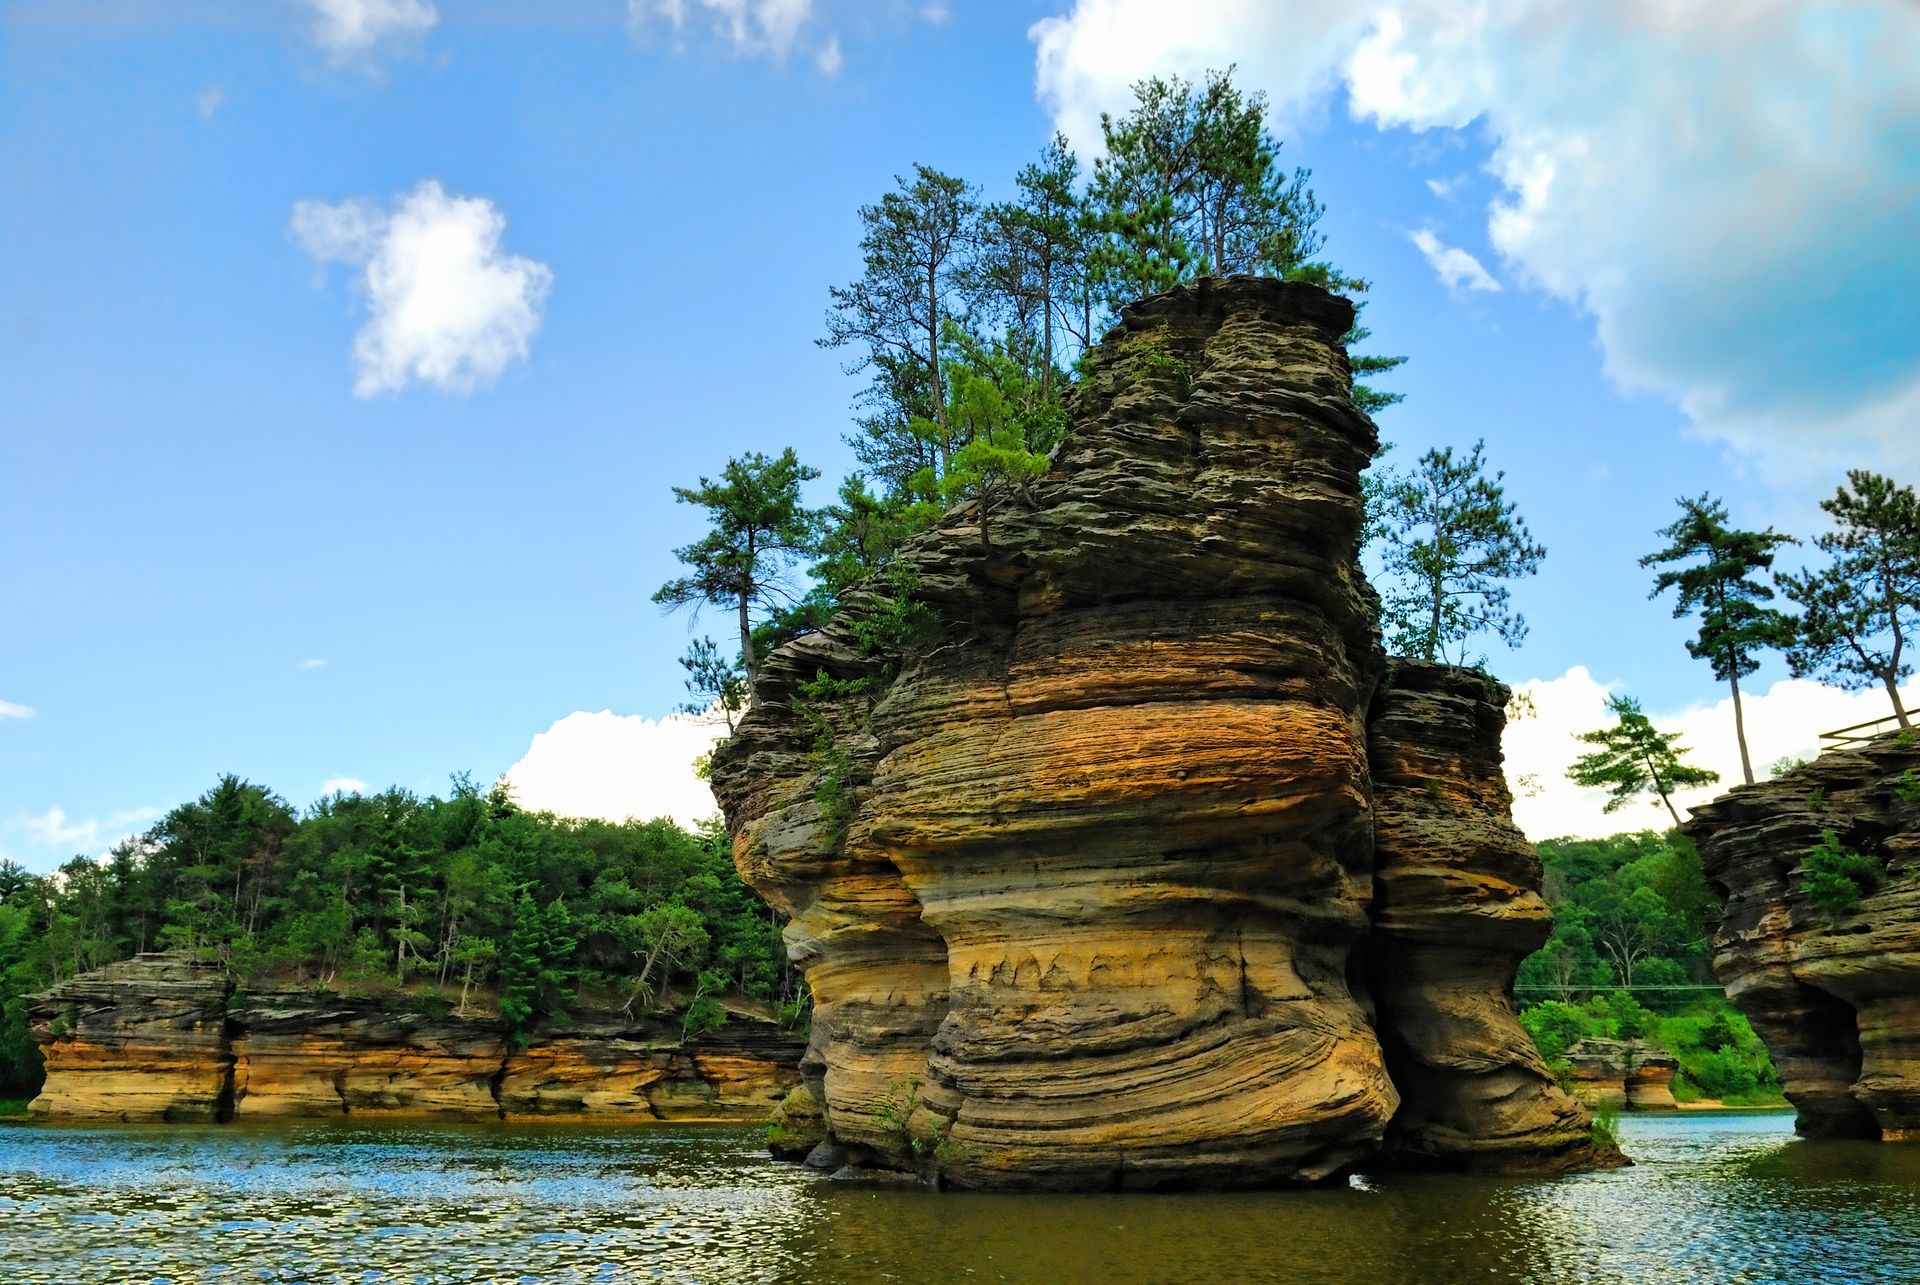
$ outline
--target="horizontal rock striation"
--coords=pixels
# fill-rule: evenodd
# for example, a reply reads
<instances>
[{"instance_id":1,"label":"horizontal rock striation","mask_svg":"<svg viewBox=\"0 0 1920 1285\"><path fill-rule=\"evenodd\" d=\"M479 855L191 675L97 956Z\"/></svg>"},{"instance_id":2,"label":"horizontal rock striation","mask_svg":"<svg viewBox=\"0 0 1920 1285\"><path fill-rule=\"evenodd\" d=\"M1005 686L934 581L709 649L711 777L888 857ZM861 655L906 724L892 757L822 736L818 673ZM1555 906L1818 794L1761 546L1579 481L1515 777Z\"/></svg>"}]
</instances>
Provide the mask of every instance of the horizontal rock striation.
<instances>
[{"instance_id":1,"label":"horizontal rock striation","mask_svg":"<svg viewBox=\"0 0 1920 1285\"><path fill-rule=\"evenodd\" d=\"M1812 762L1772 780L1738 788L1693 812L1682 830L1698 844L1706 876L1727 901L1713 939L1715 972L1769 1049L1805 1135L1911 1139L1920 1124L1920 743L1893 735L1822 754ZM1882 886L1863 895L1856 910L1835 915L1809 901L1802 886L1807 856L1829 832L1845 847L1869 856L1881 872Z\"/></svg>"},{"instance_id":2,"label":"horizontal rock striation","mask_svg":"<svg viewBox=\"0 0 1920 1285\"><path fill-rule=\"evenodd\" d=\"M75 979L34 1001L35 1033L46 1051L44 1088L29 1106L29 1114L42 1118L95 1118L145 1122L217 1120L230 1112L233 1057L225 1034L224 1007L230 988L224 970L150 953Z\"/></svg>"},{"instance_id":3,"label":"horizontal rock striation","mask_svg":"<svg viewBox=\"0 0 1920 1285\"><path fill-rule=\"evenodd\" d=\"M1566 1059L1571 1070L1574 1093L1587 1104L1641 1112L1678 1110L1678 1104L1670 1088L1678 1067L1677 1059L1646 1041L1586 1038L1567 1049Z\"/></svg>"},{"instance_id":4,"label":"horizontal rock striation","mask_svg":"<svg viewBox=\"0 0 1920 1285\"><path fill-rule=\"evenodd\" d=\"M1508 1172L1554 1170L1595 1164L1588 1112L1557 1086L1513 1008L1511 989L1521 960L1545 943L1552 915L1541 895L1540 857L1512 822L1500 748L1509 691L1476 671L1400 659L1375 700L1368 738L1375 811L1375 890L1370 970L1388 1065L1403 1102L1388 1132L1389 1153L1402 1161Z\"/></svg>"},{"instance_id":5,"label":"horizontal rock striation","mask_svg":"<svg viewBox=\"0 0 1920 1285\"><path fill-rule=\"evenodd\" d=\"M860 1164L927 1170L964 1186L1092 1188L1255 1185L1320 1180L1375 1155L1401 1101L1371 1015L1365 948L1377 883L1367 715L1382 666L1372 595L1355 561L1362 515L1359 475L1378 444L1372 424L1352 406L1342 336L1352 325L1351 305L1308 285L1239 278L1201 283L1136 303L1088 360L1076 397L1074 431L1022 503L960 507L900 551L893 574L856 592L835 621L767 658L750 715L715 756L713 775L743 877L789 916L787 947L815 994L813 1038L803 1069L837 1146ZM1514 1153L1527 1148L1519 1103L1540 1085L1528 1071L1480 1099L1508 1104ZM902 642L881 628L907 600L934 619L942 638ZM1499 989L1518 955L1454 983ZM1553 1107L1547 1133L1585 1118ZM1435 1134L1434 1155L1466 1157Z\"/></svg>"},{"instance_id":6,"label":"horizontal rock striation","mask_svg":"<svg viewBox=\"0 0 1920 1285\"><path fill-rule=\"evenodd\" d=\"M615 1121L761 1121L797 1082L801 1039L769 1023L742 1018L688 1043L673 1026L585 1016L522 1050L512 1050L498 1021L484 1017L428 1016L383 1001L292 990L236 994L223 970L162 955L148 955L65 983L34 999L32 1014L46 1061L47 1082L29 1110L40 1118L132 1121L333 1116L469 1119L538 1117Z\"/></svg>"}]
</instances>

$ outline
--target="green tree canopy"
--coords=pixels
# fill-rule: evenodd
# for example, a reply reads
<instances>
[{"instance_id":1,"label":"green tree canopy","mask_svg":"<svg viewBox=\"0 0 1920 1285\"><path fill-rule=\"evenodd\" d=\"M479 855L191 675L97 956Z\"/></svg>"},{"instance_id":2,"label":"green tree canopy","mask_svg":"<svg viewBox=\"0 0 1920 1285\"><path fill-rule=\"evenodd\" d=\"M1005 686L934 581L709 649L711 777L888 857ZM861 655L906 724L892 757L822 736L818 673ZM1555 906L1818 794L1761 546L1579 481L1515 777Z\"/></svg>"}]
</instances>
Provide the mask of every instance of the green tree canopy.
<instances>
[{"instance_id":1,"label":"green tree canopy","mask_svg":"<svg viewBox=\"0 0 1920 1285\"><path fill-rule=\"evenodd\" d=\"M1687 764L1678 733L1662 733L1647 719L1636 699L1612 695L1607 706L1616 719L1615 725L1581 734L1578 740L1601 747L1578 758L1568 770L1568 778L1582 787L1607 789L1609 798L1603 809L1611 813L1644 794L1652 793L1665 805L1676 827L1681 822L1670 796L1678 789L1717 782L1718 773Z\"/></svg>"},{"instance_id":2,"label":"green tree canopy","mask_svg":"<svg viewBox=\"0 0 1920 1285\"><path fill-rule=\"evenodd\" d=\"M1669 541L1665 548L1640 558L1642 568L1660 567L1650 598L1672 589L1676 594L1674 617L1695 613L1699 619L1698 636L1687 644L1690 655L1709 662L1716 677L1731 686L1737 739L1745 782L1752 785L1754 776L1748 749L1739 679L1756 671L1762 651L1787 645L1792 633L1788 617L1764 604L1774 599L1774 590L1757 574L1772 568L1777 547L1794 541L1770 528L1760 533L1729 527L1723 503L1706 494L1677 501L1682 515L1658 533Z\"/></svg>"},{"instance_id":3,"label":"green tree canopy","mask_svg":"<svg viewBox=\"0 0 1920 1285\"><path fill-rule=\"evenodd\" d=\"M1777 577L1782 590L1802 609L1787 660L1796 677L1818 677L1855 690L1881 684L1891 701L1899 724L1904 730L1912 725L1898 687L1912 672L1905 642L1920 629L1920 502L1913 489L1866 470L1849 470L1848 485L1820 504L1836 524L1814 542L1830 559L1825 567Z\"/></svg>"},{"instance_id":4,"label":"green tree canopy","mask_svg":"<svg viewBox=\"0 0 1920 1285\"><path fill-rule=\"evenodd\" d=\"M737 616L740 651L747 677L749 709L760 669L753 636L756 613L794 597L785 585L784 574L794 561L811 553L817 541L817 515L803 506L800 485L820 474L800 463L790 447L772 459L757 451L728 461L718 482L702 477L695 488L673 487L676 500L706 509L710 530L700 539L674 552L690 573L668 582L655 593L653 600L671 609L708 604L732 608Z\"/></svg>"},{"instance_id":5,"label":"green tree canopy","mask_svg":"<svg viewBox=\"0 0 1920 1285\"><path fill-rule=\"evenodd\" d=\"M1265 96L1245 93L1231 83L1230 72L1209 72L1199 86L1178 77L1144 79L1133 86L1137 105L1123 117L1101 116L1106 153L1096 162L1087 198L1105 238L1094 252L1095 272L1115 304L1203 276L1239 273L1280 274L1315 257L1323 242L1316 225L1323 211L1308 185L1310 173L1302 167L1288 173L1278 162L1282 144L1267 130Z\"/></svg>"},{"instance_id":6,"label":"green tree canopy","mask_svg":"<svg viewBox=\"0 0 1920 1285\"><path fill-rule=\"evenodd\" d=\"M1483 443L1477 442L1468 454L1457 459L1451 447L1427 450L1408 474L1385 478L1379 488L1379 530L1389 582L1383 597L1383 616L1395 649L1429 660L1446 660L1449 647L1456 647L1455 660L1465 660L1464 642L1479 633L1492 633L1510 646L1518 646L1526 632L1524 618L1510 608L1510 580L1536 573L1546 550L1536 543L1502 487L1503 473L1486 474Z\"/></svg>"}]
</instances>

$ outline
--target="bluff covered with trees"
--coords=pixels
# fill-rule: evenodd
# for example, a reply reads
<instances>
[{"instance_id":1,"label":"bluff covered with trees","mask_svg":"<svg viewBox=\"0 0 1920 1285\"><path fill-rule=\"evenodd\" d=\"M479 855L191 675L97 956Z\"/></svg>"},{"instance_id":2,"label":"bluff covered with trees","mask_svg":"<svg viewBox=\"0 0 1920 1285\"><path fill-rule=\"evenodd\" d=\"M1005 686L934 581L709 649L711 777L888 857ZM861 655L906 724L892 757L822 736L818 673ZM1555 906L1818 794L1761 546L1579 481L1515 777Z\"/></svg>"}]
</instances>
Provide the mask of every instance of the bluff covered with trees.
<instances>
[{"instance_id":1,"label":"bluff covered with trees","mask_svg":"<svg viewBox=\"0 0 1920 1285\"><path fill-rule=\"evenodd\" d=\"M1709 937L1721 914L1721 896L1706 882L1695 846L1676 832L1647 831L1594 839L1558 839L1537 843L1544 871L1543 889L1554 916L1553 930L1545 945L1522 963L1515 985L1523 1022L1552 1066L1565 1075L1567 1050L1584 1039L1643 1040L1668 1051L1679 1064L1673 1088L1679 1100L1713 1099L1737 1105L1779 1102L1779 1080L1759 1038L1717 985L1711 970Z\"/></svg>"},{"instance_id":2,"label":"bluff covered with trees","mask_svg":"<svg viewBox=\"0 0 1920 1285\"><path fill-rule=\"evenodd\" d=\"M418 796L402 789L328 796L301 814L266 787L229 776L102 860L79 856L44 878L0 864L0 1095L29 1096L40 1080L39 1056L29 1034L26 995L141 952L167 950L216 964L246 987L278 986L386 999L396 1009L498 1016L512 1042L564 1026L574 1011L670 1016L688 1035L724 1025L729 1004L798 1024L806 1005L780 944L778 917L740 884L719 834L690 834L665 821L613 823L564 819L519 808L505 790L457 778L447 796Z\"/></svg>"}]
</instances>

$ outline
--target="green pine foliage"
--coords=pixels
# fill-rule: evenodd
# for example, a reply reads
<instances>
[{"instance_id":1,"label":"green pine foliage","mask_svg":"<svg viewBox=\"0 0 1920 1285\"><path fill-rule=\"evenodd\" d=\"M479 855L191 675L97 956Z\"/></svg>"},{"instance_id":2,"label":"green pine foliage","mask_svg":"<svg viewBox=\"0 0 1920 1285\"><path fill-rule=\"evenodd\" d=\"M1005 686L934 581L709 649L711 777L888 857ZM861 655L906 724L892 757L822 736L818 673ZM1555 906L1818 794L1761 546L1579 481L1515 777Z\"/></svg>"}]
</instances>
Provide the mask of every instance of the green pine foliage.
<instances>
[{"instance_id":1,"label":"green pine foliage","mask_svg":"<svg viewBox=\"0 0 1920 1285\"><path fill-rule=\"evenodd\" d=\"M1483 443L1478 443L1459 458L1451 448L1429 449L1407 473L1383 477L1372 492L1369 525L1382 540L1386 579L1382 592L1383 621L1395 650L1431 661L1465 663L1467 641L1487 633L1516 648L1527 634L1524 618L1511 607L1511 581L1536 574L1545 554L1504 492L1502 472L1486 470Z\"/></svg>"},{"instance_id":2,"label":"green pine foliage","mask_svg":"<svg viewBox=\"0 0 1920 1285\"><path fill-rule=\"evenodd\" d=\"M1606 789L1609 796L1603 810L1612 813L1644 795L1653 794L1665 806L1676 827L1681 821L1671 797L1675 790L1715 783L1719 774L1687 763L1678 733L1662 733L1653 725L1634 698L1616 695L1608 698L1608 709L1616 718L1615 725L1580 734L1578 740L1600 747L1577 758L1567 771L1568 778L1582 787Z\"/></svg>"},{"instance_id":3,"label":"green pine foliage","mask_svg":"<svg viewBox=\"0 0 1920 1285\"><path fill-rule=\"evenodd\" d=\"M1788 645L1792 635L1791 621L1784 614L1766 605L1775 597L1773 588L1758 576L1772 567L1779 547L1795 541L1770 529L1758 532L1730 528L1723 503L1705 494L1695 499L1680 498L1681 516L1659 533L1669 541L1667 547L1639 559L1642 568L1660 567L1650 598L1670 589L1675 591L1674 617L1696 614L1700 622L1696 638L1686 644L1690 655L1710 663L1715 677L1730 685L1745 783L1753 785L1755 778L1748 750L1739 680L1757 670L1763 652Z\"/></svg>"},{"instance_id":4,"label":"green pine foliage","mask_svg":"<svg viewBox=\"0 0 1920 1285\"><path fill-rule=\"evenodd\" d=\"M710 534L677 551L688 572L662 588L655 599L670 608L720 606L736 614L739 659L701 638L683 659L692 706L721 709L731 730L740 707L750 707L760 659L787 640L823 628L856 585L870 589L901 543L959 510L989 551L1004 517L1025 503L1068 432L1077 365L1132 298L1206 276L1247 273L1311 282L1353 296L1369 286L1319 257L1324 247L1309 171L1282 167L1263 96L1236 88L1229 72L1209 72L1201 83L1155 78L1139 82L1131 110L1104 119L1105 151L1090 173L1059 135L1013 177L1005 200L990 200L967 178L919 163L858 213L860 269L854 280L831 288L821 345L847 354L847 372L866 376L849 442L858 465L828 505L807 509L798 488L816 475L791 457L735 459L720 480L674 493L709 510ZM1393 371L1405 358L1349 352L1353 375L1365 381ZM1352 400L1369 413L1393 404L1400 396L1357 381ZM1194 373L1163 364L1152 371L1186 394ZM782 573L810 558L810 584L792 591ZM1351 349L1369 337L1357 323L1344 339Z\"/></svg>"},{"instance_id":5,"label":"green pine foliage","mask_svg":"<svg viewBox=\"0 0 1920 1285\"><path fill-rule=\"evenodd\" d=\"M1835 524L1814 542L1827 559L1826 565L1776 577L1781 588L1801 609L1787 658L1795 677L1814 677L1855 691L1878 685L1887 693L1900 728L1911 731L1912 721L1899 692L1899 683L1913 673L1906 642L1920 633L1920 499L1913 488L1866 470L1849 470L1848 485L1820 504Z\"/></svg>"},{"instance_id":6,"label":"green pine foliage","mask_svg":"<svg viewBox=\"0 0 1920 1285\"><path fill-rule=\"evenodd\" d=\"M1796 870L1796 884L1807 899L1829 919L1842 918L1858 910L1863 896L1878 891L1885 881L1885 867L1872 857L1846 847L1832 830L1823 830L1820 840L1805 856Z\"/></svg>"}]
</instances>

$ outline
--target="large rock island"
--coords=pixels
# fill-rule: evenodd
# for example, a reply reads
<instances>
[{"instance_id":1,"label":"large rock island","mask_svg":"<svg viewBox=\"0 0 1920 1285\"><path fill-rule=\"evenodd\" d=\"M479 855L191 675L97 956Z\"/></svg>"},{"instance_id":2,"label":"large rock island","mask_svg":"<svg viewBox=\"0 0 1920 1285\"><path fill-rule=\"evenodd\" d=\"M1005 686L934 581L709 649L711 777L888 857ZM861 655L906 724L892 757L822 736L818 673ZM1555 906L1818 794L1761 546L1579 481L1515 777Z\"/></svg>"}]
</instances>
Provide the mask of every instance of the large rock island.
<instances>
[{"instance_id":1,"label":"large rock island","mask_svg":"<svg viewBox=\"0 0 1920 1285\"><path fill-rule=\"evenodd\" d=\"M353 998L310 990L238 992L225 970L171 955L149 954L68 981L33 999L34 1030L45 1056L46 1082L29 1113L45 1119L148 1121L347 1116L471 1119L535 1116L589 1120L760 1121L796 1083L803 1038L770 1023L739 1014L719 1031L686 1040L673 1022L588 1014L522 1048L513 1047L497 1019L417 1012L404 998Z\"/></svg>"},{"instance_id":2,"label":"large rock island","mask_svg":"<svg viewBox=\"0 0 1920 1285\"><path fill-rule=\"evenodd\" d=\"M1920 1137L1920 742L1903 732L1829 750L1810 763L1774 779L1734 790L1693 812L1682 831L1697 842L1708 879L1727 899L1714 939L1714 970L1772 1054L1803 1134L1908 1140ZM1822 903L1808 891L1816 849L1859 855L1857 897Z\"/></svg>"},{"instance_id":3,"label":"large rock island","mask_svg":"<svg viewBox=\"0 0 1920 1285\"><path fill-rule=\"evenodd\" d=\"M1591 1142L1587 1111L1556 1086L1515 1017L1509 992L1517 964L1549 931L1537 857L1512 825L1498 751L1506 691L1479 674L1383 657L1373 595L1360 570L1361 474L1378 446L1373 424L1350 403L1349 303L1306 284L1237 278L1199 282L1134 304L1084 367L1070 437L1022 501L960 508L903 547L891 574L854 595L831 624L768 657L748 717L714 757L713 776L743 878L791 917L785 937L817 1004L799 1117L820 1116L820 1159L920 1172L967 1187L1125 1188L1313 1182L1374 1160L1503 1171L1553 1171L1615 1160ZM909 602L936 621L938 638L904 641L878 626Z\"/></svg>"}]
</instances>

